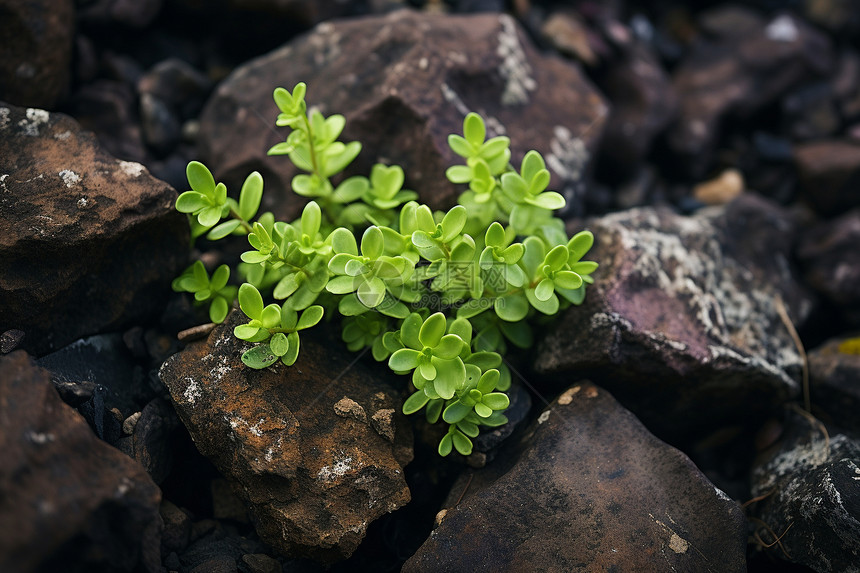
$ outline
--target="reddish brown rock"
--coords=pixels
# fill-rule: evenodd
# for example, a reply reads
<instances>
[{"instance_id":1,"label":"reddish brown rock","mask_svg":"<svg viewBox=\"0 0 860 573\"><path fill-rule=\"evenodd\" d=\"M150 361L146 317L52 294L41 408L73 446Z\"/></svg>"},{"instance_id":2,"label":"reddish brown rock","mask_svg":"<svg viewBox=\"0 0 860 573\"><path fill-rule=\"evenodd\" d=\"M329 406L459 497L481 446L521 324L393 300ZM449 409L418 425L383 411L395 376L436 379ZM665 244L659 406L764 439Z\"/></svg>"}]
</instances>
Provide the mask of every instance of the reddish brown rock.
<instances>
[{"instance_id":1,"label":"reddish brown rock","mask_svg":"<svg viewBox=\"0 0 860 573\"><path fill-rule=\"evenodd\" d=\"M668 146L684 160L680 167L699 177L703 176L709 164L724 121L731 117L745 118L774 101L789 89L804 81L823 77L833 65L829 39L796 17L786 14L777 14L757 27L752 19L741 34L735 26L726 36L699 43L685 58L674 72L673 85L680 102L678 120L668 133Z\"/></svg>"},{"instance_id":2,"label":"reddish brown rock","mask_svg":"<svg viewBox=\"0 0 860 573\"><path fill-rule=\"evenodd\" d=\"M14 104L53 109L60 103L67 93L71 76L71 61L74 36L75 2L71 0L0 0L0 99Z\"/></svg>"},{"instance_id":3,"label":"reddish brown rock","mask_svg":"<svg viewBox=\"0 0 860 573\"><path fill-rule=\"evenodd\" d=\"M679 451L653 437L631 413L620 406L607 392L587 382L570 387L546 408L517 445L484 470L462 478L453 488L440 524L402 570L407 573L444 571L501 572L528 571L664 571L745 572L746 522L739 505L718 489Z\"/></svg>"},{"instance_id":4,"label":"reddish brown rock","mask_svg":"<svg viewBox=\"0 0 860 573\"><path fill-rule=\"evenodd\" d=\"M246 367L239 358L250 345L233 337L233 327L245 318L237 310L203 342L193 343L165 363L159 375L171 392L178 412L200 451L231 481L235 493L247 503L260 538L287 555L304 555L324 561L343 559L355 550L372 520L405 504L410 497L402 469L412 458L411 429L401 413L398 393L364 365L353 361L339 341L318 341L311 333L303 334L299 359L292 368L280 365L259 371ZM370 422L397 411L383 430ZM353 416L360 409L365 416Z\"/></svg>"},{"instance_id":5,"label":"reddish brown rock","mask_svg":"<svg viewBox=\"0 0 860 573\"><path fill-rule=\"evenodd\" d=\"M852 208L860 207L860 197L857 192L860 182L860 144L841 140L824 140L796 146L794 154L804 198L816 211L825 216L839 215Z\"/></svg>"},{"instance_id":6,"label":"reddish brown rock","mask_svg":"<svg viewBox=\"0 0 860 573\"><path fill-rule=\"evenodd\" d=\"M188 228L185 218L172 207L177 195L170 186L150 176L141 164L117 160L101 149L91 134L80 131L78 124L68 117L33 108L21 108L0 104L0 332L16 327L26 333L21 347L41 355L85 335L118 327L132 320L155 313L169 294L170 281L180 273L187 260Z\"/></svg>"},{"instance_id":7,"label":"reddish brown rock","mask_svg":"<svg viewBox=\"0 0 860 573\"><path fill-rule=\"evenodd\" d=\"M341 113L348 119L342 139L360 141L364 148L354 165L355 171L366 175L375 161L402 165L406 173L407 186L418 191L422 200L437 208L454 203L457 191L444 175L445 168L461 161L448 149L447 136L461 131L463 118L470 111L480 112L487 121L489 135L507 134L512 140L513 159L517 165L527 151L534 148L544 154L554 175L553 186L572 195L580 191L607 113L606 103L574 64L538 53L511 16L494 14L447 16L400 11L387 15L320 24L314 31L238 69L218 87L201 116L200 148L202 160L235 189L253 169L264 173L270 209L285 217L294 215L304 200L286 192L296 172L285 157L266 157L266 151L285 136L270 128L278 112L271 95L276 86L291 88L301 80L308 84L307 101L327 114Z\"/></svg>"},{"instance_id":8,"label":"reddish brown rock","mask_svg":"<svg viewBox=\"0 0 860 573\"><path fill-rule=\"evenodd\" d=\"M799 325L811 309L810 298L792 274L789 259L795 227L788 215L774 204L751 194L742 196L724 208L709 208L689 218L664 209L643 208L607 215L586 225L596 236L595 248L587 257L600 263L582 306L569 308L551 327L538 349L535 368L562 380L577 372L597 379L659 435L685 441L694 433L752 419L799 393L801 358L777 309L781 298L793 322Z\"/></svg>"},{"instance_id":9,"label":"reddish brown rock","mask_svg":"<svg viewBox=\"0 0 860 573\"><path fill-rule=\"evenodd\" d=\"M60 571L76 572L105 571L160 571L160 539L162 523L159 513L161 492L139 464L95 437L82 417L62 402L51 384L49 372L35 366L23 351L17 351L0 359L0 449L3 461L0 465L0 564L0 570L18 573Z\"/></svg>"}]
</instances>

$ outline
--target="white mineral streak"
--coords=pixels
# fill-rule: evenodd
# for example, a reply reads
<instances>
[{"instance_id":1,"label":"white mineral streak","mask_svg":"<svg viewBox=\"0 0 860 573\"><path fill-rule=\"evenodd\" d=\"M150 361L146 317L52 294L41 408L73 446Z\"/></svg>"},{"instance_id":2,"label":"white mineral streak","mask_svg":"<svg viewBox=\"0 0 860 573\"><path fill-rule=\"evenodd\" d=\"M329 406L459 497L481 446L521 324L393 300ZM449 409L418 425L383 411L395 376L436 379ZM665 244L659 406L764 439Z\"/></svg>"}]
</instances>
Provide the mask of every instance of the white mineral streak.
<instances>
[{"instance_id":1,"label":"white mineral streak","mask_svg":"<svg viewBox=\"0 0 860 573\"><path fill-rule=\"evenodd\" d=\"M590 155L583 140L579 137L575 137L567 127L559 125L553 128L553 137L550 142L550 152L546 158L547 165L551 172L568 181L581 181L584 170L590 160Z\"/></svg>"},{"instance_id":2,"label":"white mineral streak","mask_svg":"<svg viewBox=\"0 0 860 573\"><path fill-rule=\"evenodd\" d=\"M767 38L773 41L790 43L796 41L800 35L796 24L792 18L788 15L780 15L767 25L765 30L765 34Z\"/></svg>"},{"instance_id":3,"label":"white mineral streak","mask_svg":"<svg viewBox=\"0 0 860 573\"><path fill-rule=\"evenodd\" d=\"M10 113L10 108L0 108L0 130L5 129L10 121L9 117Z\"/></svg>"},{"instance_id":4,"label":"white mineral streak","mask_svg":"<svg viewBox=\"0 0 860 573\"><path fill-rule=\"evenodd\" d=\"M537 84L532 75L532 68L528 62L526 56L519 39L514 19L506 14L499 17L501 28L498 38L497 54L502 60L498 70L506 83L501 99L502 105L521 105L529 102L529 93L537 88Z\"/></svg>"},{"instance_id":5,"label":"white mineral streak","mask_svg":"<svg viewBox=\"0 0 860 573\"><path fill-rule=\"evenodd\" d=\"M39 128L50 120L50 115L48 111L32 108L27 108L25 112L25 117L18 122L18 126L22 129L24 135L34 137L39 136L40 133Z\"/></svg>"},{"instance_id":6,"label":"white mineral streak","mask_svg":"<svg viewBox=\"0 0 860 573\"><path fill-rule=\"evenodd\" d=\"M58 174L64 183L67 188L71 188L80 182L81 179L79 175L74 172L70 170L66 169L59 172Z\"/></svg>"},{"instance_id":7,"label":"white mineral streak","mask_svg":"<svg viewBox=\"0 0 860 573\"><path fill-rule=\"evenodd\" d=\"M142 164L136 162L128 161L119 161L119 167L122 172L128 176L133 178L139 176L144 172L145 168Z\"/></svg>"}]
</instances>

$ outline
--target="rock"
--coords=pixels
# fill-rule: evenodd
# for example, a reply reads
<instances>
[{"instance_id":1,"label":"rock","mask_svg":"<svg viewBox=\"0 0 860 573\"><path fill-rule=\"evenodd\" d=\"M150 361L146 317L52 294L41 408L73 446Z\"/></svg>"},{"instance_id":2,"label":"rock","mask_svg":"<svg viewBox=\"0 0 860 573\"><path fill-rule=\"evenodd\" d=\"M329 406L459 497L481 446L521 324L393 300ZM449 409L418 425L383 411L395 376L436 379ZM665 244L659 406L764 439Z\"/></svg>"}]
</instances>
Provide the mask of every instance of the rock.
<instances>
[{"instance_id":1,"label":"rock","mask_svg":"<svg viewBox=\"0 0 860 573\"><path fill-rule=\"evenodd\" d=\"M236 311L203 342L191 343L185 350L167 360L159 374L170 391L178 413L202 454L210 458L248 506L259 536L282 553L329 561L345 558L355 550L372 520L405 504L410 499L402 468L412 458L410 426L402 415L396 416L394 444L378 433L366 421L336 413L335 407L345 396L371 417L386 409L401 410L397 394L361 363L350 365L351 357L334 352L340 342L315 340L312 333L303 336L300 356L293 368L280 365L256 372L243 365L239 357L249 345L233 337L233 328L245 318Z\"/></svg>"},{"instance_id":2,"label":"rock","mask_svg":"<svg viewBox=\"0 0 860 573\"><path fill-rule=\"evenodd\" d=\"M219 571L237 571L237 563L244 554L264 553L267 548L258 540L242 536L230 528L224 527L218 522L211 522L214 527L195 541L192 527L192 544L179 555L184 571L196 571L200 573L207 573Z\"/></svg>"},{"instance_id":3,"label":"rock","mask_svg":"<svg viewBox=\"0 0 860 573\"><path fill-rule=\"evenodd\" d=\"M860 489L857 484L860 473L860 442L843 434L828 436L823 425L807 414L794 410L789 413L783 440L761 456L752 476L753 496L763 498L752 507L756 526L754 534L765 544L773 544L770 548L758 547L774 557L805 565L819 572L857 571L860 560ZM780 543L773 543L778 535Z\"/></svg>"},{"instance_id":4,"label":"rock","mask_svg":"<svg viewBox=\"0 0 860 573\"><path fill-rule=\"evenodd\" d=\"M130 161L145 162L149 157L144 146L141 130L136 117L136 96L131 86L118 81L100 79L80 87L70 99L69 111L84 129L94 132L106 151L118 158Z\"/></svg>"},{"instance_id":5,"label":"rock","mask_svg":"<svg viewBox=\"0 0 860 573\"><path fill-rule=\"evenodd\" d=\"M776 408L782 402L799 394L801 358L778 312L777 300L781 298L794 324L800 325L811 309L811 300L792 274L788 256L796 228L787 214L775 205L749 193L723 208L708 208L689 218L661 208L639 208L602 217L586 225L596 236L595 248L586 257L600 263L582 306L568 309L539 344L535 365L536 371L562 379L574 372L598 379L656 434L685 442L698 431L710 432L738 421L750 421Z\"/></svg>"},{"instance_id":6,"label":"rock","mask_svg":"<svg viewBox=\"0 0 860 573\"><path fill-rule=\"evenodd\" d=\"M620 57L606 65L607 69L598 80L599 86L613 105L605 129L605 135L601 143L599 171L608 181L621 181L634 175L652 146L654 139L666 129L677 113L678 101L669 77L661 66L657 57L645 43L637 42L626 47Z\"/></svg>"},{"instance_id":7,"label":"rock","mask_svg":"<svg viewBox=\"0 0 860 573\"><path fill-rule=\"evenodd\" d=\"M856 190L860 182L860 144L845 140L822 140L795 146L795 161L798 171L803 197L817 212L826 217L836 216L852 208L860 207L860 200L857 196Z\"/></svg>"},{"instance_id":8,"label":"rock","mask_svg":"<svg viewBox=\"0 0 860 573\"><path fill-rule=\"evenodd\" d=\"M51 571L85 572L92 571L160 571L160 536L162 524L158 514L160 491L140 465L96 438L83 419L74 410L62 403L52 386L48 372L34 365L22 350L0 357L0 450L4 453L0 470L0 570L20 572Z\"/></svg>"},{"instance_id":9,"label":"rock","mask_svg":"<svg viewBox=\"0 0 860 573\"><path fill-rule=\"evenodd\" d=\"M723 205L729 203L744 191L745 186L742 173L738 169L731 168L724 171L717 177L711 180L697 184L693 189L693 197L707 205Z\"/></svg>"},{"instance_id":10,"label":"rock","mask_svg":"<svg viewBox=\"0 0 860 573\"><path fill-rule=\"evenodd\" d=\"M494 464L453 486L449 505L440 525L402 570L406 573L438 571L655 571L745 571L746 522L739 505L713 486L685 455L657 439L606 392L587 382L571 386L546 409L524 435L516 451L505 451L507 463ZM467 486L459 504L454 504Z\"/></svg>"},{"instance_id":11,"label":"rock","mask_svg":"<svg viewBox=\"0 0 860 573\"><path fill-rule=\"evenodd\" d=\"M25 333L18 329L11 329L4 332L0 336L0 355L9 353L16 349L20 344L24 337Z\"/></svg>"},{"instance_id":12,"label":"rock","mask_svg":"<svg viewBox=\"0 0 860 573\"><path fill-rule=\"evenodd\" d=\"M166 555L172 552L180 552L186 548L190 540L191 528L191 520L188 514L172 503L167 500L162 500L160 507L160 514L164 524L164 528L161 540L162 554Z\"/></svg>"},{"instance_id":13,"label":"rock","mask_svg":"<svg viewBox=\"0 0 860 573\"><path fill-rule=\"evenodd\" d=\"M261 170L268 190L263 205L285 219L296 215L304 200L286 191L296 171L286 158L268 158L265 152L282 138L270 128L277 111L271 96L275 86L290 89L301 80L308 84L307 101L327 114L342 113L347 121L342 140L362 142L364 148L351 170L366 175L375 161L402 165L407 175L406 187L417 189L422 199L435 208L452 205L458 190L443 175L448 166L460 162L447 146L448 134L461 132L463 116L473 110L486 117L489 135L507 134L512 139L512 160L518 165L529 148L543 153L554 176L552 187L569 195L574 211L580 205L583 183L607 110L605 102L575 65L538 54L510 16L487 14L460 16L430 15L401 10L387 15L324 23L306 35L237 69L215 92L201 115L200 144L201 160L215 172L216 178L237 189L252 170Z\"/></svg>"},{"instance_id":14,"label":"rock","mask_svg":"<svg viewBox=\"0 0 860 573\"><path fill-rule=\"evenodd\" d=\"M21 347L40 355L69 343L81 336L109 330L159 311L170 292L169 284L187 264L188 227L186 219L172 207L178 194L173 189L150 176L141 164L116 160L100 148L92 135L81 132L77 123L66 116L35 109L0 105L0 332L14 327L26 333Z\"/></svg>"},{"instance_id":15,"label":"rock","mask_svg":"<svg viewBox=\"0 0 860 573\"><path fill-rule=\"evenodd\" d=\"M516 383L507 391L510 401L510 405L504 413L509 422L502 426L484 431L473 439L474 452L468 461L472 467L482 467L485 463L493 460L507 439L526 421L532 405L531 397L521 384ZM479 465L474 463L476 460L471 457L476 456L482 463Z\"/></svg>"},{"instance_id":16,"label":"rock","mask_svg":"<svg viewBox=\"0 0 860 573\"><path fill-rule=\"evenodd\" d=\"M590 34L588 28L579 16L575 12L557 11L548 16L541 27L541 35L558 51L567 56L575 58L592 67L597 63L597 58L591 46L589 39Z\"/></svg>"},{"instance_id":17,"label":"rock","mask_svg":"<svg viewBox=\"0 0 860 573\"><path fill-rule=\"evenodd\" d=\"M167 402L160 398L155 398L143 409L134 425L130 436L125 436L119 440L119 449L131 457L140 462L156 483L161 484L170 472L173 464L173 455L171 435L173 431L179 424L176 414ZM125 422L122 429L125 430Z\"/></svg>"},{"instance_id":18,"label":"rock","mask_svg":"<svg viewBox=\"0 0 860 573\"><path fill-rule=\"evenodd\" d=\"M783 121L787 124L786 132L793 140L805 140L818 139L834 136L841 126L841 119L832 87L828 83L818 82L810 85L805 85L787 94L782 100L782 107Z\"/></svg>"},{"instance_id":19,"label":"rock","mask_svg":"<svg viewBox=\"0 0 860 573\"><path fill-rule=\"evenodd\" d=\"M144 28L150 25L157 16L162 8L163 0L96 0L82 4L79 14L81 20L89 24L118 24L130 26L134 28Z\"/></svg>"},{"instance_id":20,"label":"rock","mask_svg":"<svg viewBox=\"0 0 860 573\"><path fill-rule=\"evenodd\" d=\"M212 87L211 81L202 73L184 61L177 58L170 58L158 63L143 76L137 83L138 92L142 94L151 94L176 111L183 121L198 115Z\"/></svg>"},{"instance_id":21,"label":"rock","mask_svg":"<svg viewBox=\"0 0 860 573\"><path fill-rule=\"evenodd\" d=\"M0 99L14 104L53 109L64 99L69 88L74 37L75 2L71 0L0 0L0 54L4 54L0 62Z\"/></svg>"},{"instance_id":22,"label":"rock","mask_svg":"<svg viewBox=\"0 0 860 573\"><path fill-rule=\"evenodd\" d=\"M860 307L860 294L857 287L860 282L860 254L856 248L860 239L860 210L854 210L831 221L820 223L804 233L797 250L797 254L805 270L805 278L810 285L834 303L843 307L853 308Z\"/></svg>"},{"instance_id":23,"label":"rock","mask_svg":"<svg viewBox=\"0 0 860 573\"><path fill-rule=\"evenodd\" d=\"M160 158L171 152L179 142L181 133L179 119L170 107L158 97L148 93L143 93L140 97L140 107L141 125L144 141Z\"/></svg>"},{"instance_id":24,"label":"rock","mask_svg":"<svg viewBox=\"0 0 860 573\"><path fill-rule=\"evenodd\" d=\"M829 39L792 15L780 14L758 26L750 28L742 34L735 34L710 42L702 42L690 51L674 72L673 86L680 100L678 120L668 132L668 143L671 150L678 155L678 164L692 175L701 177L708 167L724 122L731 117L746 118L774 101L791 88L803 82L821 77L831 70L832 62Z\"/></svg>"},{"instance_id":25,"label":"rock","mask_svg":"<svg viewBox=\"0 0 860 573\"><path fill-rule=\"evenodd\" d=\"M242 570L250 573L281 573L282 569L281 564L276 560L264 554L247 554L242 557L242 563L246 566Z\"/></svg>"},{"instance_id":26,"label":"rock","mask_svg":"<svg viewBox=\"0 0 860 573\"><path fill-rule=\"evenodd\" d=\"M860 409L860 386L857 382L860 378L860 340L856 338L838 338L829 341L808 353L811 398L817 412L821 412L827 416L828 423L854 433L860 436L860 420L856 414Z\"/></svg>"}]
</instances>

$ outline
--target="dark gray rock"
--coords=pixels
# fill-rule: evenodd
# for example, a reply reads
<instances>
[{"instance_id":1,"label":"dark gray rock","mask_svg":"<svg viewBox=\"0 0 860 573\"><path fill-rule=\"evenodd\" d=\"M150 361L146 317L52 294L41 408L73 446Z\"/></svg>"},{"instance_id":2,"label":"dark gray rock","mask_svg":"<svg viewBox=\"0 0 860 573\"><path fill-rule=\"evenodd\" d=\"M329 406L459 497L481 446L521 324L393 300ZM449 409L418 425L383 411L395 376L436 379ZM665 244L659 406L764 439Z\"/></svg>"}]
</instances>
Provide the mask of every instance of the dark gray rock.
<instances>
[{"instance_id":1,"label":"dark gray rock","mask_svg":"<svg viewBox=\"0 0 860 573\"><path fill-rule=\"evenodd\" d=\"M170 293L169 285L187 263L188 227L185 217L173 208L177 194L172 188L150 176L141 164L114 159L99 146L91 134L82 133L78 124L64 115L0 104L0 332L14 327L25 332L22 348L42 355L84 336L119 328L130 321L151 315L162 306Z\"/></svg>"},{"instance_id":2,"label":"dark gray rock","mask_svg":"<svg viewBox=\"0 0 860 573\"><path fill-rule=\"evenodd\" d=\"M81 20L90 24L119 24L141 29L152 23L162 8L163 0L94 0L83 4L79 12Z\"/></svg>"},{"instance_id":3,"label":"dark gray rock","mask_svg":"<svg viewBox=\"0 0 860 573\"><path fill-rule=\"evenodd\" d=\"M605 391L587 382L570 387L546 408L524 436L520 445L492 464L455 484L439 525L402 570L407 573L446 571L500 572L517 571L709 571L718 572L745 571L746 522L739 505L710 483L685 455L655 438Z\"/></svg>"},{"instance_id":4,"label":"dark gray rock","mask_svg":"<svg viewBox=\"0 0 860 573\"><path fill-rule=\"evenodd\" d=\"M800 325L811 309L811 299L792 273L789 258L796 227L787 213L774 204L752 195L743 195L729 205L700 210L694 217L679 216L665 209L640 208L604 216L585 225L596 235L595 247L587 257L600 263L582 306L569 308L550 328L538 349L534 368L563 380L576 372L595 377L660 436L685 441L698 431L707 433L731 423L765 414L799 393L801 358L776 308L781 298L793 322Z\"/></svg>"},{"instance_id":5,"label":"dark gray rock","mask_svg":"<svg viewBox=\"0 0 860 573\"><path fill-rule=\"evenodd\" d=\"M380 17L368 17L321 24L314 31L239 68L218 87L201 115L200 148L202 159L228 187L237 188L253 169L264 174L267 188L266 207L288 220L297 213L304 200L287 191L295 170L286 158L266 156L266 151L281 138L270 127L277 113L271 92L279 85L291 90L300 80L308 84L307 101L327 114L342 113L347 121L342 139L360 141L364 147L353 169L365 175L376 161L401 165L407 176L406 186L418 190L421 200L436 208L452 204L458 191L443 175L447 166L460 162L447 146L448 134L461 132L464 114L474 110L486 117L489 136L507 134L513 142L512 159L517 165L527 151L534 148L546 156L555 189L569 193L573 209L581 207L584 179L607 113L606 103L575 65L539 54L510 16L489 14L461 16L425 15L404 10Z\"/></svg>"},{"instance_id":6,"label":"dark gray rock","mask_svg":"<svg viewBox=\"0 0 860 573\"><path fill-rule=\"evenodd\" d=\"M857 287L860 282L860 251L856 248L860 241L860 210L854 210L831 221L820 223L805 232L798 247L798 256L804 268L806 281L817 291L836 304L846 308L860 308L860 291Z\"/></svg>"},{"instance_id":7,"label":"dark gray rock","mask_svg":"<svg viewBox=\"0 0 860 573\"><path fill-rule=\"evenodd\" d=\"M753 495L763 498L752 506L755 522L755 533L764 544L773 544L770 548L758 547L773 557L805 565L819 572L860 572L860 476L860 442L844 434L827 435L823 424L798 410L791 410L788 414L785 433L782 440L761 455L752 475Z\"/></svg>"},{"instance_id":8,"label":"dark gray rock","mask_svg":"<svg viewBox=\"0 0 860 573\"><path fill-rule=\"evenodd\" d=\"M860 338L839 338L831 340L808 353L811 399L817 412L822 412L828 423L860 436L860 419L857 415L860 409Z\"/></svg>"},{"instance_id":9,"label":"dark gray rock","mask_svg":"<svg viewBox=\"0 0 860 573\"><path fill-rule=\"evenodd\" d=\"M178 427L179 421L173 409L167 402L160 398L155 398L143 409L133 428L132 435L121 438L118 445L119 449L139 462L147 471L155 482L160 484L169 474L173 464L172 435L174 429Z\"/></svg>"},{"instance_id":10,"label":"dark gray rock","mask_svg":"<svg viewBox=\"0 0 860 573\"><path fill-rule=\"evenodd\" d=\"M37 572L145 571L149 573L160 573L160 537L162 524L158 511L161 493L140 465L96 438L82 417L61 401L51 384L49 372L36 366L22 350L0 358L0 449L3 453L3 462L0 466L0 564L0 570L20 573Z\"/></svg>"},{"instance_id":11,"label":"dark gray rock","mask_svg":"<svg viewBox=\"0 0 860 573\"><path fill-rule=\"evenodd\" d=\"M292 368L282 364L263 370L251 370L239 358L250 345L233 337L233 328L246 317L236 310L203 341L193 343L166 361L159 374L169 389L179 415L199 448L231 483L234 491L247 505L260 537L283 553L330 561L349 557L361 540L369 523L410 500L402 469L412 457L411 429L400 411L401 405L392 388L361 364L354 364L339 342L314 340L312 333L303 335L299 359ZM333 406L345 397L360 405L370 419L380 410L394 410L394 442L377 432L369 422L338 415Z\"/></svg>"},{"instance_id":12,"label":"dark gray rock","mask_svg":"<svg viewBox=\"0 0 860 573\"><path fill-rule=\"evenodd\" d=\"M160 512L164 525L161 541L162 554L167 555L173 552L181 552L188 546L190 539L192 522L188 514L168 500L162 500L160 507Z\"/></svg>"},{"instance_id":13,"label":"dark gray rock","mask_svg":"<svg viewBox=\"0 0 860 573\"><path fill-rule=\"evenodd\" d=\"M138 92L142 94L150 94L156 97L177 112L182 120L197 117L212 87L212 82L202 73L186 62L177 58L170 58L157 64L146 73L137 83Z\"/></svg>"},{"instance_id":14,"label":"dark gray rock","mask_svg":"<svg viewBox=\"0 0 860 573\"><path fill-rule=\"evenodd\" d=\"M67 94L71 77L71 60L74 42L75 0L0 0L0 99L16 105L55 109Z\"/></svg>"},{"instance_id":15,"label":"dark gray rock","mask_svg":"<svg viewBox=\"0 0 860 573\"><path fill-rule=\"evenodd\" d=\"M173 109L158 97L149 93L143 93L140 97L140 105L141 127L144 140L157 156L162 157L171 152L179 141L181 133L179 119Z\"/></svg>"},{"instance_id":16,"label":"dark gray rock","mask_svg":"<svg viewBox=\"0 0 860 573\"><path fill-rule=\"evenodd\" d=\"M830 70L833 64L829 39L801 20L788 14L777 14L758 25L752 23L746 28L730 26L730 30L745 30L709 41L699 42L685 57L673 74L673 85L680 102L678 120L668 133L668 145L677 155L682 169L697 177L705 175L724 123L729 118L746 118L763 107L775 101L789 89L804 82L824 77Z\"/></svg>"}]
</instances>

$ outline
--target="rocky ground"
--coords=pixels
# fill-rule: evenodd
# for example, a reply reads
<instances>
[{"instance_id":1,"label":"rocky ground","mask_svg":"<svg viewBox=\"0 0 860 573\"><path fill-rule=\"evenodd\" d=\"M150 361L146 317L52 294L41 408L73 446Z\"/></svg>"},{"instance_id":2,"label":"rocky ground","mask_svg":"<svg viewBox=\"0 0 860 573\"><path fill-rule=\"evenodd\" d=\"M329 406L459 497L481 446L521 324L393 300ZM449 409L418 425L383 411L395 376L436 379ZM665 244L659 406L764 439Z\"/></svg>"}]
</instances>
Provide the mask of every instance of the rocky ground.
<instances>
[{"instance_id":1,"label":"rocky ground","mask_svg":"<svg viewBox=\"0 0 860 573\"><path fill-rule=\"evenodd\" d=\"M671 1L397 0L0 0L0 454L0 570L12 572L99 571L189 572L424 571L860 571L860 114L860 4L851 0L817 0L680 3ZM458 190L442 176L453 157L445 141L471 109L484 115L492 132L510 135L516 163L531 148L545 154L555 188L566 195L569 230L592 229L599 268L585 302L548 324L531 351L517 357L509 425L480 436L469 459L436 457L431 430L399 413L406 385L385 368L350 354L331 327L309 335L296 366L248 373L231 332L238 315L177 339L177 333L208 322L205 313L169 287L191 258L186 219L172 208L189 159L203 160L233 190L254 169L267 180L266 210L292 218L302 205L289 191L290 166L264 152L282 137L274 128L273 88L308 83L310 102L348 118L344 138L365 144L355 169L363 173L376 161L401 164L423 201L440 208L452 204ZM208 264L236 256L202 249Z\"/></svg>"}]
</instances>

